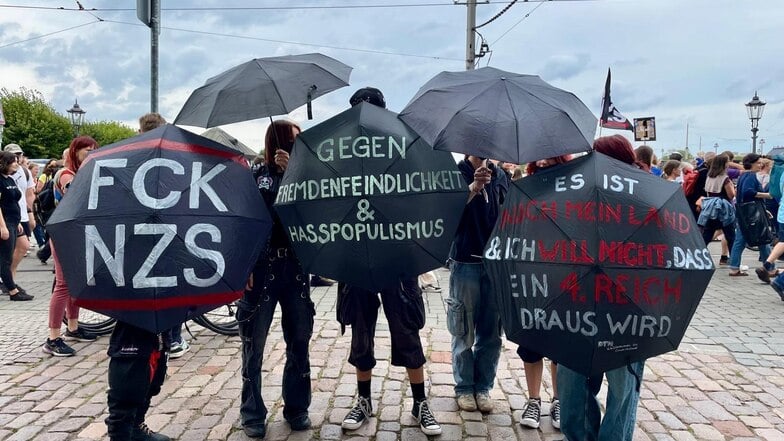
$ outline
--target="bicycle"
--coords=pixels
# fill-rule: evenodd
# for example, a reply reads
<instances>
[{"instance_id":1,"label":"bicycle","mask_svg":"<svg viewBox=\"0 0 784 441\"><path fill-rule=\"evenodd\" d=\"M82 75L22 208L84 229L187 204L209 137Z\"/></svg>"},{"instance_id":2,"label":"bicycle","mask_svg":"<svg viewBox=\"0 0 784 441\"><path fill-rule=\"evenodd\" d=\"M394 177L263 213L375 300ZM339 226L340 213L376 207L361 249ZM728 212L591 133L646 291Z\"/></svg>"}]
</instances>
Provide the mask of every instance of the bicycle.
<instances>
[{"instance_id":1,"label":"bicycle","mask_svg":"<svg viewBox=\"0 0 784 441\"><path fill-rule=\"evenodd\" d=\"M235 336L239 335L239 330L238 323L236 319L236 301L215 309L206 313L195 316L191 319L199 325L211 331L222 335L231 336ZM116 319L88 310L83 309L81 315L78 325L86 331L99 336L108 335L113 331L116 321ZM67 320L64 316L63 322L67 324Z\"/></svg>"}]
</instances>

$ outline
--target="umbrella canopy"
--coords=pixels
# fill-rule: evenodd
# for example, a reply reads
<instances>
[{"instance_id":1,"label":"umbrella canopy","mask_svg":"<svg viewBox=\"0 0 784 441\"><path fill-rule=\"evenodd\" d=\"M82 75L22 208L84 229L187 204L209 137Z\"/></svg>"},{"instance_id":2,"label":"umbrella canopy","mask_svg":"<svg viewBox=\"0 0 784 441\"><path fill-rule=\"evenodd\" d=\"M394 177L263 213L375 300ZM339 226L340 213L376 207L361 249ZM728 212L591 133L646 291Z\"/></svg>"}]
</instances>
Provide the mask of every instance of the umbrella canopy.
<instances>
[{"instance_id":1,"label":"umbrella canopy","mask_svg":"<svg viewBox=\"0 0 784 441\"><path fill-rule=\"evenodd\" d=\"M514 182L485 251L484 261L494 287L506 334L509 339L585 375L593 375L676 349L714 272L714 265L679 185L669 182L599 153L594 153L548 169Z\"/></svg>"},{"instance_id":2,"label":"umbrella canopy","mask_svg":"<svg viewBox=\"0 0 784 441\"><path fill-rule=\"evenodd\" d=\"M572 93L553 87L537 76L512 73L489 67L474 70L440 73L426 83L400 113L402 119L436 149L468 154L519 164L565 154L590 151L598 121L587 107Z\"/></svg>"},{"instance_id":3,"label":"umbrella canopy","mask_svg":"<svg viewBox=\"0 0 784 441\"><path fill-rule=\"evenodd\" d=\"M218 127L213 127L201 133L202 136L238 151L240 153L248 160L253 160L259 154L230 134Z\"/></svg>"},{"instance_id":4,"label":"umbrella canopy","mask_svg":"<svg viewBox=\"0 0 784 441\"><path fill-rule=\"evenodd\" d=\"M373 291L394 285L402 277L416 276L445 263L468 194L467 186L450 154L433 150L414 132L397 118L397 114L368 103L362 103L300 134L297 138L288 167L281 183L275 206L297 255L305 270Z\"/></svg>"},{"instance_id":5,"label":"umbrella canopy","mask_svg":"<svg viewBox=\"0 0 784 441\"><path fill-rule=\"evenodd\" d=\"M278 115L286 114L322 95L347 85L352 68L334 59L318 53L254 59L234 67L207 80L205 84L193 92L175 119L174 123L202 127L211 127Z\"/></svg>"},{"instance_id":6,"label":"umbrella canopy","mask_svg":"<svg viewBox=\"0 0 784 441\"><path fill-rule=\"evenodd\" d=\"M244 159L234 150L171 125L165 126L90 153L46 227L53 239L69 290L79 305L153 332L169 329L194 316L241 297L250 271L268 236L271 220Z\"/></svg>"}]
</instances>

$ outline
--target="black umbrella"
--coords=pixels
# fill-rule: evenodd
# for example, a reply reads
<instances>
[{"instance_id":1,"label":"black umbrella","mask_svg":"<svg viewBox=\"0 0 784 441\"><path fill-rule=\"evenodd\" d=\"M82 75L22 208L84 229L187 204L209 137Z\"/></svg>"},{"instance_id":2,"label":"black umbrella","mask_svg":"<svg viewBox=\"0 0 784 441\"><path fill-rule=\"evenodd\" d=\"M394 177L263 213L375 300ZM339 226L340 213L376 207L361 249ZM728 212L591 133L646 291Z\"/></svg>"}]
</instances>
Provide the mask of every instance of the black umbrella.
<instances>
[{"instance_id":1,"label":"black umbrella","mask_svg":"<svg viewBox=\"0 0 784 441\"><path fill-rule=\"evenodd\" d=\"M286 114L322 95L347 85L352 68L334 59L318 53L253 59L232 68L207 80L205 84L193 92L175 119L174 123L202 127L211 127L278 115Z\"/></svg>"},{"instance_id":2,"label":"black umbrella","mask_svg":"<svg viewBox=\"0 0 784 441\"><path fill-rule=\"evenodd\" d=\"M415 276L442 265L445 261L468 194L467 186L450 154L433 150L391 112L368 103L362 103L302 133L298 137L278 194L276 209L286 229L297 256L306 270L373 291L393 285L402 277Z\"/></svg>"},{"instance_id":3,"label":"black umbrella","mask_svg":"<svg viewBox=\"0 0 784 441\"><path fill-rule=\"evenodd\" d=\"M46 226L55 244L69 290L79 305L154 332L166 330L190 318L240 298L250 271L267 238L271 224L270 217L252 179L247 163L237 151L171 125L166 126L100 149L90 154Z\"/></svg>"},{"instance_id":4,"label":"black umbrella","mask_svg":"<svg viewBox=\"0 0 784 441\"><path fill-rule=\"evenodd\" d=\"M573 153L590 151L598 121L587 107L572 93L553 87L537 76L516 74L488 67L475 70L455 72L442 72L427 82L401 112L400 117L436 149L468 154L520 164L540 159Z\"/></svg>"},{"instance_id":5,"label":"black umbrella","mask_svg":"<svg viewBox=\"0 0 784 441\"><path fill-rule=\"evenodd\" d=\"M514 183L486 248L483 259L495 289L505 331L509 339L585 375L593 375L676 349L682 338L714 271L713 262L693 218L680 186L639 170L602 154L593 154L544 170Z\"/></svg>"}]
</instances>

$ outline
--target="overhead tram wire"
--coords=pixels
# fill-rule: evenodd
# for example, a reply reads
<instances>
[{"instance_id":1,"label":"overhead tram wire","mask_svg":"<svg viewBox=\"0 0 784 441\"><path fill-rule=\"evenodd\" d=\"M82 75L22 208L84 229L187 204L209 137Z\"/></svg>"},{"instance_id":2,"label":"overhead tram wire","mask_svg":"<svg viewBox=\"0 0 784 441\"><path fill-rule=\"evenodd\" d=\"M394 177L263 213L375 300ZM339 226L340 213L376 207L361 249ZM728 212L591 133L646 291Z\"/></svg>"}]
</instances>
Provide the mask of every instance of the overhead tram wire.
<instances>
[{"instance_id":1,"label":"overhead tram wire","mask_svg":"<svg viewBox=\"0 0 784 441\"><path fill-rule=\"evenodd\" d=\"M450 1L442 3L411 3L389 4L368 4L346 5L336 5L280 6L258 6L236 7L183 7L161 8L162 11L177 11L184 12L191 11L195 12L202 11L241 11L264 10L310 10L333 9L370 9L393 8L426 7L455 6L455 3ZM134 8L86 8L82 9L76 8L35 6L27 5L16 5L0 4L0 8L34 9L41 10L82 11L107 12L130 12L137 10ZM485 4L506 4L509 0L488 0ZM526 0L526 2L548 2L553 0ZM594 1L596 0L554 0L557 1Z\"/></svg>"},{"instance_id":2,"label":"overhead tram wire","mask_svg":"<svg viewBox=\"0 0 784 441\"><path fill-rule=\"evenodd\" d=\"M402 53L369 49L353 48L338 46L300 42L272 39L214 32L161 26L161 29L207 35L242 39L275 43L295 45L348 51L386 55L420 58L450 61L464 61L460 58L455 58L427 55ZM104 19L103 22L147 27L140 23L135 23Z\"/></svg>"},{"instance_id":3,"label":"overhead tram wire","mask_svg":"<svg viewBox=\"0 0 784 441\"><path fill-rule=\"evenodd\" d=\"M43 38L60 33L69 31L75 29L94 24L104 21L99 18L97 20L93 21L70 27L56 31L45 34L40 35L26 39L0 45L0 49L19 44Z\"/></svg>"},{"instance_id":4,"label":"overhead tram wire","mask_svg":"<svg viewBox=\"0 0 784 441\"><path fill-rule=\"evenodd\" d=\"M524 15L524 16L508 29L499 37L492 43L493 45L499 42L503 38L512 30L523 21L526 19L545 3L553 1L551 0L543 0L529 12Z\"/></svg>"}]
</instances>

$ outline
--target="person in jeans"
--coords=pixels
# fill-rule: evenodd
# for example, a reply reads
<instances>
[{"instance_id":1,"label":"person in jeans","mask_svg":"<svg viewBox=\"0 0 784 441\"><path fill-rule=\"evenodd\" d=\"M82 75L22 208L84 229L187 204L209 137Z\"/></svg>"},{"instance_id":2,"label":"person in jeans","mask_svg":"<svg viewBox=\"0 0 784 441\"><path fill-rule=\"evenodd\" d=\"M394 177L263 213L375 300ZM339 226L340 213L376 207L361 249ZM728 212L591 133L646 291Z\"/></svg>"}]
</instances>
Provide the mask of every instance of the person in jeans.
<instances>
[{"instance_id":1,"label":"person in jeans","mask_svg":"<svg viewBox=\"0 0 784 441\"><path fill-rule=\"evenodd\" d=\"M561 364L558 366L557 381L561 404L561 430L567 441L632 441L636 418L636 414L644 368L644 361L639 361L601 374L587 377ZM636 167L636 159L630 142L620 134L598 138L594 142L594 150ZM607 400L603 419L597 397L602 385L602 376L607 377Z\"/></svg>"},{"instance_id":2,"label":"person in jeans","mask_svg":"<svg viewBox=\"0 0 784 441\"><path fill-rule=\"evenodd\" d=\"M745 155L742 161L744 171L738 179L736 187L736 206L747 202L751 202L757 199L767 200L772 198L768 192L763 191L762 186L757 178L756 174L761 168L763 164L762 157L755 153L750 153ZM742 254L746 245L746 239L743 235L738 222L736 222L735 232L735 236L730 253L730 276L740 276L748 274L740 269ZM767 259L770 254L771 248L769 244L759 245L759 261L763 262L764 269L775 276L775 266L767 262Z\"/></svg>"},{"instance_id":3,"label":"person in jeans","mask_svg":"<svg viewBox=\"0 0 784 441\"><path fill-rule=\"evenodd\" d=\"M391 343L391 365L406 368L414 401L411 412L425 435L432 436L441 434L442 429L431 410L426 394L424 381L424 365L426 361L419 334L425 323L425 311L422 291L419 287L417 276L399 280L398 285L386 287L377 293L339 283L338 288L337 317L343 332L347 324L352 327L351 349L348 361L356 368L358 396L355 405L343 419L342 428L348 430L357 430L368 421L372 415L371 388L372 370L375 366L374 341L379 306L383 304L389 327ZM349 100L351 107L367 102L382 108L386 108L385 98L378 88L366 87L356 91Z\"/></svg>"},{"instance_id":4,"label":"person in jeans","mask_svg":"<svg viewBox=\"0 0 784 441\"><path fill-rule=\"evenodd\" d=\"M290 121L276 120L267 130L265 140L265 163L254 169L254 176L263 199L273 219L273 225L265 251L261 253L253 270L243 297L238 303L237 318L242 345L242 383L240 413L243 430L248 437L261 438L265 437L267 410L262 395L261 366L263 361L264 349L276 306L280 304L282 316L281 325L286 346L286 361L283 373L282 395L284 400L283 415L294 431L308 430L311 426L308 411L311 400L309 345L314 323L315 308L310 296L309 278L295 255L283 226L273 207L284 172L288 166L289 154L300 131L300 127Z\"/></svg>"},{"instance_id":5,"label":"person in jeans","mask_svg":"<svg viewBox=\"0 0 784 441\"><path fill-rule=\"evenodd\" d=\"M508 175L485 158L467 155L457 166L470 189L469 198L463 213L453 242L449 263L451 269L449 295L446 300L447 310L447 326L452 337L451 341L453 372L457 404L461 410L489 412L494 408L489 393L494 384L501 347L500 329L501 323L490 281L481 260L485 245L493 229L509 185Z\"/></svg>"}]
</instances>

